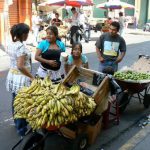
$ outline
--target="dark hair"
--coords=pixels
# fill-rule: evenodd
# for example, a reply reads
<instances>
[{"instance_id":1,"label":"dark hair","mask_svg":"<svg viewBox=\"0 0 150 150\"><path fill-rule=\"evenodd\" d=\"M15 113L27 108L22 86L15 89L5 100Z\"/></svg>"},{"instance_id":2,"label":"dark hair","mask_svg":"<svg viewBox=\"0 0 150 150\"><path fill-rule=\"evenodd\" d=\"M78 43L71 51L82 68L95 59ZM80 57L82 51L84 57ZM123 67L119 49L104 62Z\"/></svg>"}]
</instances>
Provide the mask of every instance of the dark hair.
<instances>
[{"instance_id":1,"label":"dark hair","mask_svg":"<svg viewBox=\"0 0 150 150\"><path fill-rule=\"evenodd\" d=\"M113 67L109 66L108 66L104 67L104 69L102 71L103 73L113 75L114 74L114 70Z\"/></svg>"},{"instance_id":2,"label":"dark hair","mask_svg":"<svg viewBox=\"0 0 150 150\"><path fill-rule=\"evenodd\" d=\"M82 44L80 43L74 43L72 46L72 51L70 52L72 52L74 48L75 48L78 44L81 50L81 54L82 52Z\"/></svg>"},{"instance_id":3,"label":"dark hair","mask_svg":"<svg viewBox=\"0 0 150 150\"><path fill-rule=\"evenodd\" d=\"M50 26L45 30L48 31L46 30L51 30L54 34L56 37L57 39L58 37L58 30L56 26Z\"/></svg>"},{"instance_id":4,"label":"dark hair","mask_svg":"<svg viewBox=\"0 0 150 150\"><path fill-rule=\"evenodd\" d=\"M59 13L55 13L55 15L59 16Z\"/></svg>"},{"instance_id":5,"label":"dark hair","mask_svg":"<svg viewBox=\"0 0 150 150\"><path fill-rule=\"evenodd\" d=\"M77 8L73 7L72 6L71 11L75 11L76 9Z\"/></svg>"},{"instance_id":6,"label":"dark hair","mask_svg":"<svg viewBox=\"0 0 150 150\"><path fill-rule=\"evenodd\" d=\"M120 26L119 22L115 21L110 24L110 25L114 26L114 28L115 26L118 32L120 28Z\"/></svg>"},{"instance_id":7,"label":"dark hair","mask_svg":"<svg viewBox=\"0 0 150 150\"><path fill-rule=\"evenodd\" d=\"M23 34L28 34L30 29L28 25L24 23L18 23L20 24L13 25L11 28L10 33L12 37L13 42L17 41L16 40L16 38L20 40L22 42L23 41L22 37L23 39Z\"/></svg>"},{"instance_id":8,"label":"dark hair","mask_svg":"<svg viewBox=\"0 0 150 150\"><path fill-rule=\"evenodd\" d=\"M123 16L123 12L119 12L119 16Z\"/></svg>"}]
</instances>

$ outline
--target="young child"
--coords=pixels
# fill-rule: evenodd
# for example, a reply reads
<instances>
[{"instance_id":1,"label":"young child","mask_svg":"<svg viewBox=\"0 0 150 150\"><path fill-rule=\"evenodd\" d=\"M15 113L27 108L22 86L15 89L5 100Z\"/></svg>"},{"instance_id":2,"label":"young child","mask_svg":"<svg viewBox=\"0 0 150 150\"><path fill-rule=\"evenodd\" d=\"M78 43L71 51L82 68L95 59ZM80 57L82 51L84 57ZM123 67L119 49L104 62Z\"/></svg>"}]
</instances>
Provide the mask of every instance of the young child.
<instances>
[{"instance_id":1,"label":"young child","mask_svg":"<svg viewBox=\"0 0 150 150\"><path fill-rule=\"evenodd\" d=\"M73 44L71 53L68 57L65 64L65 67L66 75L74 64L75 65L78 67L90 68L88 66L88 58L83 54L82 53L82 47L81 43L76 43L74 44Z\"/></svg>"}]
</instances>

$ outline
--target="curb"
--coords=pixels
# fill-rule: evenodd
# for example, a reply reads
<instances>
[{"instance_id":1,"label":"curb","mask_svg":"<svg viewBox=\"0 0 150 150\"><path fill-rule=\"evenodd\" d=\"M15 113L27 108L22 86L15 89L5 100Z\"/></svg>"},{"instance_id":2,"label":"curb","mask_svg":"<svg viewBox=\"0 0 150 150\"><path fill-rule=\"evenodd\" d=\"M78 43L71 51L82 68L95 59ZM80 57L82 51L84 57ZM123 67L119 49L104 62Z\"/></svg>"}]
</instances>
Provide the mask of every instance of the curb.
<instances>
[{"instance_id":1,"label":"curb","mask_svg":"<svg viewBox=\"0 0 150 150\"><path fill-rule=\"evenodd\" d=\"M140 131L127 141L127 143L126 143L120 148L118 149L121 150L130 150L134 149L137 145L141 143L148 134L150 134L150 125L147 125L145 128L140 130Z\"/></svg>"},{"instance_id":2,"label":"curb","mask_svg":"<svg viewBox=\"0 0 150 150\"><path fill-rule=\"evenodd\" d=\"M117 135L113 137L109 140L106 142L102 144L101 143L101 147L105 147L106 146L117 139L118 137L119 139L119 136L127 131L131 128L135 126L135 125L139 123L139 121L143 119L147 114L147 112L146 112L143 114L137 119L126 128L119 132L119 134L117 134ZM131 150L129 149L118 149L121 150Z\"/></svg>"},{"instance_id":3,"label":"curb","mask_svg":"<svg viewBox=\"0 0 150 150\"><path fill-rule=\"evenodd\" d=\"M150 33L144 33L140 32L142 33L138 32L129 32L126 34L128 34L141 35L150 36Z\"/></svg>"}]
</instances>

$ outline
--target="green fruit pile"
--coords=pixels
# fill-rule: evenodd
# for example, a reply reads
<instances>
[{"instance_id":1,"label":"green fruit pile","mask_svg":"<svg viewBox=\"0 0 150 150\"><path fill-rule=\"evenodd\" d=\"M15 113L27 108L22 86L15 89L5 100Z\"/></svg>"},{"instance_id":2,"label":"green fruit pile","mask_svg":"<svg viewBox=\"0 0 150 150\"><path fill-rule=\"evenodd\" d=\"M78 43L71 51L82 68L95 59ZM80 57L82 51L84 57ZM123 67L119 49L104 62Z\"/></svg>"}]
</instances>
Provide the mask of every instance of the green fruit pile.
<instances>
[{"instance_id":1,"label":"green fruit pile","mask_svg":"<svg viewBox=\"0 0 150 150\"><path fill-rule=\"evenodd\" d=\"M14 113L14 118L25 118L30 125L33 129L38 129L44 127L42 126L46 126L47 128L51 126L55 126L60 127L58 126L69 124L67 123L73 122L78 120L78 118L89 115L93 112L96 106L94 99L80 92L80 87L76 84L71 87L70 89L65 87L62 83L56 84L52 84L48 77L43 80L39 79L37 79L33 80L31 86L22 88L18 93L16 97L13 106L14 104L15 115Z\"/></svg>"},{"instance_id":2,"label":"green fruit pile","mask_svg":"<svg viewBox=\"0 0 150 150\"><path fill-rule=\"evenodd\" d=\"M140 73L132 71L126 71L122 72L124 71L120 72L122 71L119 71L115 72L114 76L116 79L123 80L134 80L138 81L143 80L150 80L150 74L144 73Z\"/></svg>"}]
</instances>

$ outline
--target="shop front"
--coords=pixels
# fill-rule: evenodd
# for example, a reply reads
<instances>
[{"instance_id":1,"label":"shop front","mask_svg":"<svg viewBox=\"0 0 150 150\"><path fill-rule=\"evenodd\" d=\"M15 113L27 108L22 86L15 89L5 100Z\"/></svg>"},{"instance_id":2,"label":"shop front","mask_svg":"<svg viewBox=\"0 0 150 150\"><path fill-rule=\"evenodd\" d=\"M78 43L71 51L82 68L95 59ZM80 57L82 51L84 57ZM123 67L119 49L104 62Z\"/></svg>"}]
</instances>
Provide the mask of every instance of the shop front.
<instances>
[{"instance_id":1,"label":"shop front","mask_svg":"<svg viewBox=\"0 0 150 150\"><path fill-rule=\"evenodd\" d=\"M31 26L31 22L32 8L32 0L0 0L0 45L3 45L5 47L7 45L6 41L8 41L9 35L9 30L12 25L23 22L29 24L27 25Z\"/></svg>"}]
</instances>

